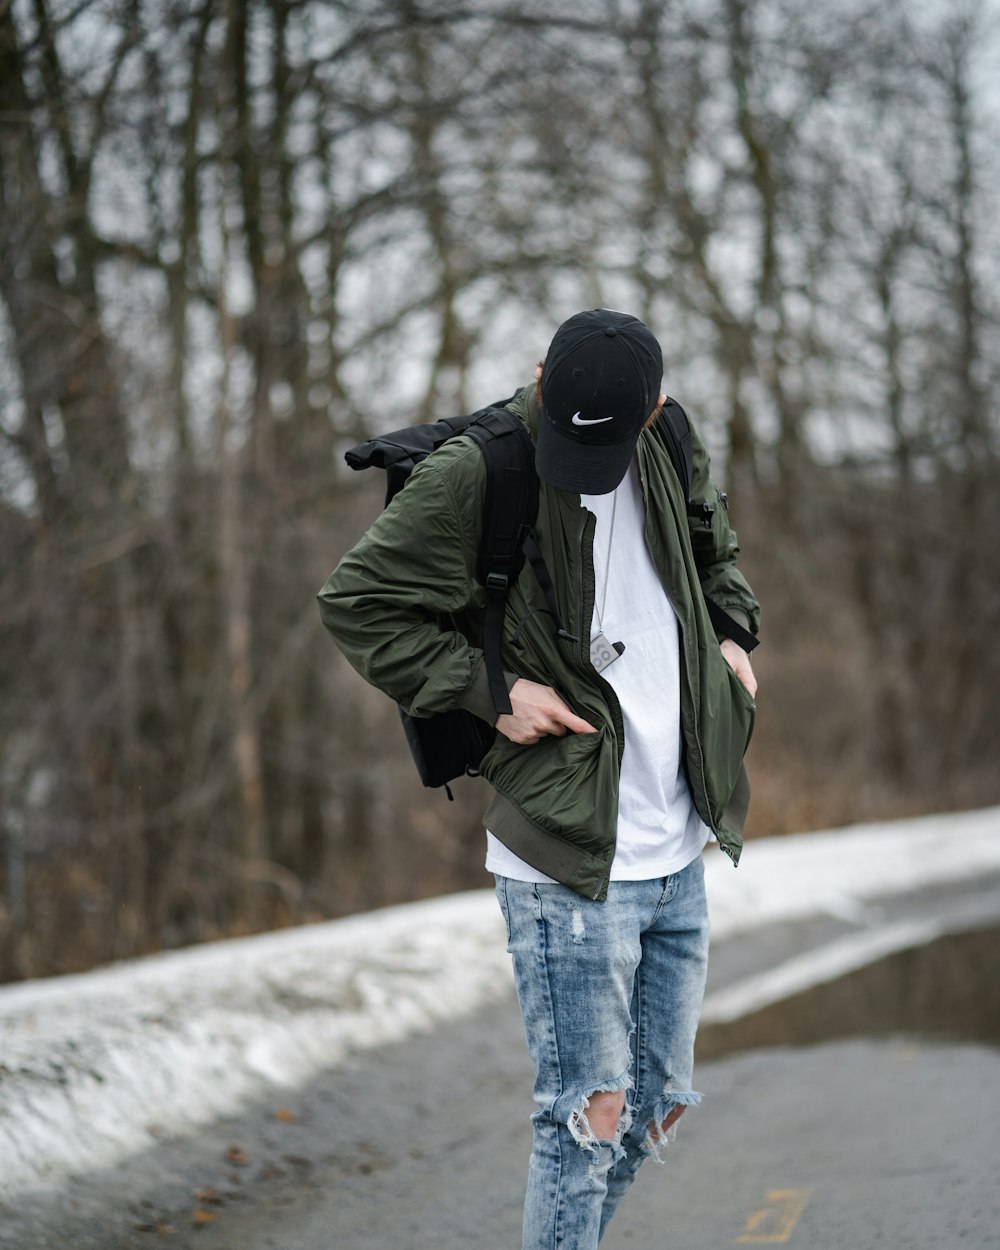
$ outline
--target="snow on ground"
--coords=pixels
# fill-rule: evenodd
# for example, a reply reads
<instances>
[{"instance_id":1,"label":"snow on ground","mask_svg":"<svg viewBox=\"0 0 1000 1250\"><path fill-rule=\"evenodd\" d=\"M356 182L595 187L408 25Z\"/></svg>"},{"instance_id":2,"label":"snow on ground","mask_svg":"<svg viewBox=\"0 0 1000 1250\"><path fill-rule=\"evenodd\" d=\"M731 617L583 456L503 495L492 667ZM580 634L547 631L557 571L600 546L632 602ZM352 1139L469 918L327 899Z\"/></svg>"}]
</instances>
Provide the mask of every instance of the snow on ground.
<instances>
[{"instance_id":1,"label":"snow on ground","mask_svg":"<svg viewBox=\"0 0 1000 1250\"><path fill-rule=\"evenodd\" d=\"M511 979L502 922L491 890L481 890L382 910L361 916L134 960L80 975L0 987L0 1196L112 1163L152 1145L163 1135L182 1134L284 1088L299 1086L358 1050L402 1039L471 1012L509 992ZM943 880L959 880L1000 869L1000 808L750 842L737 871L721 853L706 853L708 892L715 941L772 921L825 913L861 922L866 900Z\"/></svg>"}]
</instances>

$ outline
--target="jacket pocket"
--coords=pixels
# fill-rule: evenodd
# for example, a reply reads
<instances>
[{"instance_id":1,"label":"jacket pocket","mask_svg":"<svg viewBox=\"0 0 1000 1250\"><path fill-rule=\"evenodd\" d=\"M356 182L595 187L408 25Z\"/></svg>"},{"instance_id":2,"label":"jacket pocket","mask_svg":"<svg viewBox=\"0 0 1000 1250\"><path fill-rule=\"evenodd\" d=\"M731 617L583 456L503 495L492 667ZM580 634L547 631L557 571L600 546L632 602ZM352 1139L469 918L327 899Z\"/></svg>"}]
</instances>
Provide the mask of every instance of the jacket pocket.
<instances>
[{"instance_id":1,"label":"jacket pocket","mask_svg":"<svg viewBox=\"0 0 1000 1250\"><path fill-rule=\"evenodd\" d=\"M753 697L720 654L717 666L713 664L703 712L703 729L709 799L713 820L719 822L732 796L755 725L756 705Z\"/></svg>"},{"instance_id":2,"label":"jacket pocket","mask_svg":"<svg viewBox=\"0 0 1000 1250\"><path fill-rule=\"evenodd\" d=\"M617 808L617 764L613 739L604 726L596 733L568 734L561 737L547 736L533 744L521 745L500 737L483 761L480 773L533 823L579 848L595 854L606 849L615 832Z\"/></svg>"}]
</instances>

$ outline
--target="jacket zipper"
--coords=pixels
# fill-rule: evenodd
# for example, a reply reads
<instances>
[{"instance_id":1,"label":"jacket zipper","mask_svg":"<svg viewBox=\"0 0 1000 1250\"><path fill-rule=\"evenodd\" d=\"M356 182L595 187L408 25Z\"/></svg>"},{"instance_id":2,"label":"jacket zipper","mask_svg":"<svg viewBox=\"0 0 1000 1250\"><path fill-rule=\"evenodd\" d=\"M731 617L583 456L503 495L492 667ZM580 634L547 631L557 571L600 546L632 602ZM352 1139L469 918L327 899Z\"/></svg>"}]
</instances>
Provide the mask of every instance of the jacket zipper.
<instances>
[{"instance_id":1,"label":"jacket zipper","mask_svg":"<svg viewBox=\"0 0 1000 1250\"><path fill-rule=\"evenodd\" d=\"M580 657L581 670L589 676L594 675L605 693L615 731L619 773L623 754L624 725L617 696L609 683L593 670L589 660L590 626L593 613L593 596L588 596L584 578L586 562L585 543L587 525L591 515L588 510L581 506L582 516L577 545L578 563L578 636L580 640ZM615 834L607 867L592 898L597 900L603 891L609 878L617 844L617 819L616 815Z\"/></svg>"},{"instance_id":2,"label":"jacket zipper","mask_svg":"<svg viewBox=\"0 0 1000 1250\"><path fill-rule=\"evenodd\" d=\"M589 512L581 506L581 522L579 527L577 548L578 560L578 592L577 596L578 618L577 635L580 641L580 656L581 668L586 672L587 654L587 649L589 642L589 627L585 628L586 589L584 583L584 570L585 566L584 545L586 527L590 516Z\"/></svg>"}]
</instances>

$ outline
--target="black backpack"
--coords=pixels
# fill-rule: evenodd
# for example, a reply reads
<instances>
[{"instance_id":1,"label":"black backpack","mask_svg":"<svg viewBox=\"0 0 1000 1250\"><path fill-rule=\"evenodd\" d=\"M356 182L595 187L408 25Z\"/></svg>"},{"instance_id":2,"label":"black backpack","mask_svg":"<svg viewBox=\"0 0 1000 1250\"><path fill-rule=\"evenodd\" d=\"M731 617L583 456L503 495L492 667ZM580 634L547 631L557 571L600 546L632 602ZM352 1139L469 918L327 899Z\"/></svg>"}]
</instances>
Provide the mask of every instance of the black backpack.
<instances>
[{"instance_id":1,"label":"black backpack","mask_svg":"<svg viewBox=\"0 0 1000 1250\"><path fill-rule=\"evenodd\" d=\"M476 574L487 593L483 646L490 690L497 715L512 712L500 658L507 590L517 579L527 558L531 564L560 637L577 641L560 626L553 584L534 536L539 490L532 441L521 419L506 409L507 400L467 415L402 429L359 444L345 454L346 463L355 471L375 467L386 470L386 504L402 489L414 467L446 441L461 434L473 439L480 448L486 467L485 515ZM478 766L495 738L495 729L462 708L418 719L400 708L405 735L424 786L444 786L451 799L449 782L463 775L477 775ZM692 504L689 499L692 470L691 428L685 411L675 400L668 399L658 418L658 425L687 499L687 512L710 527L714 510L706 504ZM707 599L714 626L743 645L757 643L752 635L736 636L741 627ZM452 616L439 622L442 627L469 634L467 622Z\"/></svg>"}]
</instances>

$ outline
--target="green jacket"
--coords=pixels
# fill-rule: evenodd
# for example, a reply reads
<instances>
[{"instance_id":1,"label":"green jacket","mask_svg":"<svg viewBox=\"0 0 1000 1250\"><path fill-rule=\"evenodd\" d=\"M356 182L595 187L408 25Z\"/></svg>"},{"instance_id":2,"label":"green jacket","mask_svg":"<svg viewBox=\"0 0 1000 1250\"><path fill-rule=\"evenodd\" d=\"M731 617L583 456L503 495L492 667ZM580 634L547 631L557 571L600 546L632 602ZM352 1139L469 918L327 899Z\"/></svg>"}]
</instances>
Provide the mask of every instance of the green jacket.
<instances>
[{"instance_id":1,"label":"green jacket","mask_svg":"<svg viewBox=\"0 0 1000 1250\"><path fill-rule=\"evenodd\" d=\"M589 643L595 588L592 554L596 519L574 495L541 484L536 537L554 582L561 621L576 641L560 639L529 564L509 593L502 660L510 686L519 676L553 687L577 714L599 728L599 733L547 737L532 745L517 745L498 733L480 768L496 793L483 821L520 858L586 897L604 899L616 841L619 775L624 741L622 714L615 692L590 664ZM450 440L417 467L402 490L333 572L318 596L322 620L355 670L417 717L462 707L494 725L481 644L485 589L475 578L486 490L483 456L471 438ZM689 519L682 487L655 426L641 435L637 452L649 550L682 629L681 724L685 766L695 806L735 864L739 857L749 792L742 761L754 723L755 703L723 658L705 606L703 592L756 634L760 622L757 601L735 563L737 540L728 523L724 497L710 478L708 453L692 430L694 449L691 500L714 508L710 523ZM535 433L540 412L530 386L509 405ZM438 628L430 614L468 614L470 635Z\"/></svg>"}]
</instances>

